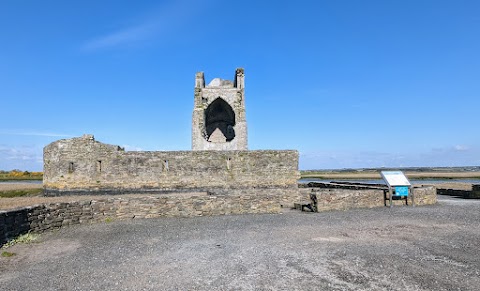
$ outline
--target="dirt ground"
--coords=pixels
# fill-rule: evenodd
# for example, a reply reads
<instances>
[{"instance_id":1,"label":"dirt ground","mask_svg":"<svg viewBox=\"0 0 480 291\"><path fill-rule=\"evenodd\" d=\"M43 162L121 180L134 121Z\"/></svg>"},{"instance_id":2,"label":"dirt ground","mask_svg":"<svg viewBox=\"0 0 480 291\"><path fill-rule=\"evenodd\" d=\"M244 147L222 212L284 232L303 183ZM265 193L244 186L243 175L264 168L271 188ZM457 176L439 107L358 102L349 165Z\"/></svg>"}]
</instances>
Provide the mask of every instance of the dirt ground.
<instances>
[{"instance_id":1,"label":"dirt ground","mask_svg":"<svg viewBox=\"0 0 480 291\"><path fill-rule=\"evenodd\" d=\"M30 183L14 182L16 183L0 183L0 191L23 190L26 189L42 189L43 185L42 184Z\"/></svg>"},{"instance_id":2,"label":"dirt ground","mask_svg":"<svg viewBox=\"0 0 480 291\"><path fill-rule=\"evenodd\" d=\"M59 197L28 196L23 197L6 198L0 197L0 210L6 210L24 206L30 206L38 204L49 203L62 202L77 201L81 199L85 199L92 198L92 196L86 197L67 196ZM0 191L24 190L25 189L42 189L43 185L42 184L30 183L14 182L16 183L0 183Z\"/></svg>"},{"instance_id":3,"label":"dirt ground","mask_svg":"<svg viewBox=\"0 0 480 291\"><path fill-rule=\"evenodd\" d=\"M17 254L8 258L0 257L0 290L7 290L477 290L480 285L480 200L468 200L439 196L439 204L430 206L363 209L317 213L303 213L289 210L277 215L249 215L183 218L169 218L117 221L70 227L42 234L38 243L27 245L16 245L6 250Z\"/></svg>"}]
</instances>

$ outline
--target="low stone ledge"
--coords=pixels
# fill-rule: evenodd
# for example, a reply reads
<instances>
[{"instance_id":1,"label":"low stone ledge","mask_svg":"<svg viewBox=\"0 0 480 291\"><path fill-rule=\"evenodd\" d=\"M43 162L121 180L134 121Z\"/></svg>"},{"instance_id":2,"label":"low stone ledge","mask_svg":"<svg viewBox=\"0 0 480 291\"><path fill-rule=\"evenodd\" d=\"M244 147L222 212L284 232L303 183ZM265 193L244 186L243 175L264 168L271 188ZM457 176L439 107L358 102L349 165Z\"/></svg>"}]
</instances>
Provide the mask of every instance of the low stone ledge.
<instances>
[{"instance_id":1,"label":"low stone ledge","mask_svg":"<svg viewBox=\"0 0 480 291\"><path fill-rule=\"evenodd\" d=\"M440 195L446 195L451 196L460 197L464 199L480 199L480 185L476 184L473 184L471 190L454 189L450 189L438 188L437 190L437 194Z\"/></svg>"},{"instance_id":2,"label":"low stone ledge","mask_svg":"<svg viewBox=\"0 0 480 291\"><path fill-rule=\"evenodd\" d=\"M298 190L302 192L304 197L308 197L308 195L312 193L317 195L317 207L318 211L343 210L358 208L366 208L383 207L390 202L385 200L385 190L379 189L350 189L328 188L311 188L302 188ZM414 193L415 205L429 205L437 203L436 189L432 186L427 186L425 187L417 187L413 188ZM394 200L393 205L405 205L405 200ZM408 201L409 205L412 205L412 196L408 196Z\"/></svg>"},{"instance_id":3,"label":"low stone ledge","mask_svg":"<svg viewBox=\"0 0 480 291\"><path fill-rule=\"evenodd\" d=\"M69 225L100 222L113 219L172 217L182 217L205 216L234 214L273 213L281 213L281 199L286 198L291 201L297 197L286 197L294 192L279 196L283 189L271 189L265 192L258 191L248 194L230 193L230 195L209 195L205 192L181 193L154 195L102 196L79 201L46 203L39 205L18 208L4 211L0 211L0 245L28 231L38 232Z\"/></svg>"},{"instance_id":4,"label":"low stone ledge","mask_svg":"<svg viewBox=\"0 0 480 291\"><path fill-rule=\"evenodd\" d=\"M319 211L380 207L384 206L384 191L377 189L363 189L359 190L343 189L308 188L270 188L266 189L230 189L228 195L202 192L189 193L153 194L87 197L83 200L63 202L54 202L13 209L0 212L0 245L11 239L29 231L38 232L70 225L100 222L105 222L112 219L149 218L166 217L183 217L264 213L280 213L283 207L293 207L295 202L308 200L311 193L317 194ZM415 205L426 205L436 203L436 191L434 187L414 188ZM403 201L395 201L397 205Z\"/></svg>"}]
</instances>

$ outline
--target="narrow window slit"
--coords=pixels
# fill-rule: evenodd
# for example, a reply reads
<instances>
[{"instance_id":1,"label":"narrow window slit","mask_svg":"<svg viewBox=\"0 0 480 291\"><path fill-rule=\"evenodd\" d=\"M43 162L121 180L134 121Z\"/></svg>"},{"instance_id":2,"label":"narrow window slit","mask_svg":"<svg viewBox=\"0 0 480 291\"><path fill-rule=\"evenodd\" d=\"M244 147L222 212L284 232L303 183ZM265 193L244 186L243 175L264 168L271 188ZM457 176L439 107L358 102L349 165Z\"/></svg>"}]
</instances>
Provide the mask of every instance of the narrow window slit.
<instances>
[{"instance_id":1,"label":"narrow window slit","mask_svg":"<svg viewBox=\"0 0 480 291\"><path fill-rule=\"evenodd\" d=\"M231 159L229 156L226 160L227 166L227 170L230 170L231 168Z\"/></svg>"},{"instance_id":2,"label":"narrow window slit","mask_svg":"<svg viewBox=\"0 0 480 291\"><path fill-rule=\"evenodd\" d=\"M74 171L74 164L73 162L69 162L68 169L68 173L73 173Z\"/></svg>"},{"instance_id":3,"label":"narrow window slit","mask_svg":"<svg viewBox=\"0 0 480 291\"><path fill-rule=\"evenodd\" d=\"M102 162L103 161L99 160L97 162L97 172L100 172L98 173L102 172Z\"/></svg>"}]
</instances>

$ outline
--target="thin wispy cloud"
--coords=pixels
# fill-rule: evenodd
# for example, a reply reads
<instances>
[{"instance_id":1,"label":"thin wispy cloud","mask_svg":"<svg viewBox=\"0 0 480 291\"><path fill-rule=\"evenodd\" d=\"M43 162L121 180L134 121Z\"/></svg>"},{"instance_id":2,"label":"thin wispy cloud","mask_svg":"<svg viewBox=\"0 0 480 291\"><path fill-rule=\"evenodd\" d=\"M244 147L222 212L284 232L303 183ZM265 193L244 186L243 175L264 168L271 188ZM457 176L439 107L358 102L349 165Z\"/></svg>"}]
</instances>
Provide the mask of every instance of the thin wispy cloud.
<instances>
[{"instance_id":1,"label":"thin wispy cloud","mask_svg":"<svg viewBox=\"0 0 480 291\"><path fill-rule=\"evenodd\" d=\"M7 131L0 131L0 135L4 135L23 136L31 136L50 137L73 137L73 135L60 133L42 132L27 132Z\"/></svg>"},{"instance_id":2,"label":"thin wispy cloud","mask_svg":"<svg viewBox=\"0 0 480 291\"><path fill-rule=\"evenodd\" d=\"M184 0L182 1L172 1L167 5L156 10L133 25L125 27L119 29L91 39L87 41L81 48L85 51L94 51L104 49L109 49L133 46L153 39L157 40L165 37L167 33L172 33L191 18L200 7L198 1Z\"/></svg>"},{"instance_id":3,"label":"thin wispy cloud","mask_svg":"<svg viewBox=\"0 0 480 291\"><path fill-rule=\"evenodd\" d=\"M110 48L122 45L128 45L145 39L151 37L160 32L160 26L155 23L146 23L138 26L126 28L122 30L117 31L98 38L93 39L87 42L83 47L84 50L89 51L95 50L99 49Z\"/></svg>"}]
</instances>

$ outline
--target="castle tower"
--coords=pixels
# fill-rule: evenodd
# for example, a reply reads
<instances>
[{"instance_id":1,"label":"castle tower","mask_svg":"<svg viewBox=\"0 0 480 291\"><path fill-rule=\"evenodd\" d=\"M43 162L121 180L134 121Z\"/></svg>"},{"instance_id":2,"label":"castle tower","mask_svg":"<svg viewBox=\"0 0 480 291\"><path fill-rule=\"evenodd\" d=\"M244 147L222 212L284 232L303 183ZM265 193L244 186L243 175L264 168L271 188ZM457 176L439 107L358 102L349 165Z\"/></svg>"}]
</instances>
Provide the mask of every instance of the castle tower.
<instances>
[{"instance_id":1,"label":"castle tower","mask_svg":"<svg viewBox=\"0 0 480 291\"><path fill-rule=\"evenodd\" d=\"M244 68L237 68L235 74L234 81L226 80L215 78L206 86L203 72L196 73L194 100L194 106L192 122L192 150L247 150L247 129L245 113L244 92Z\"/></svg>"}]
</instances>

